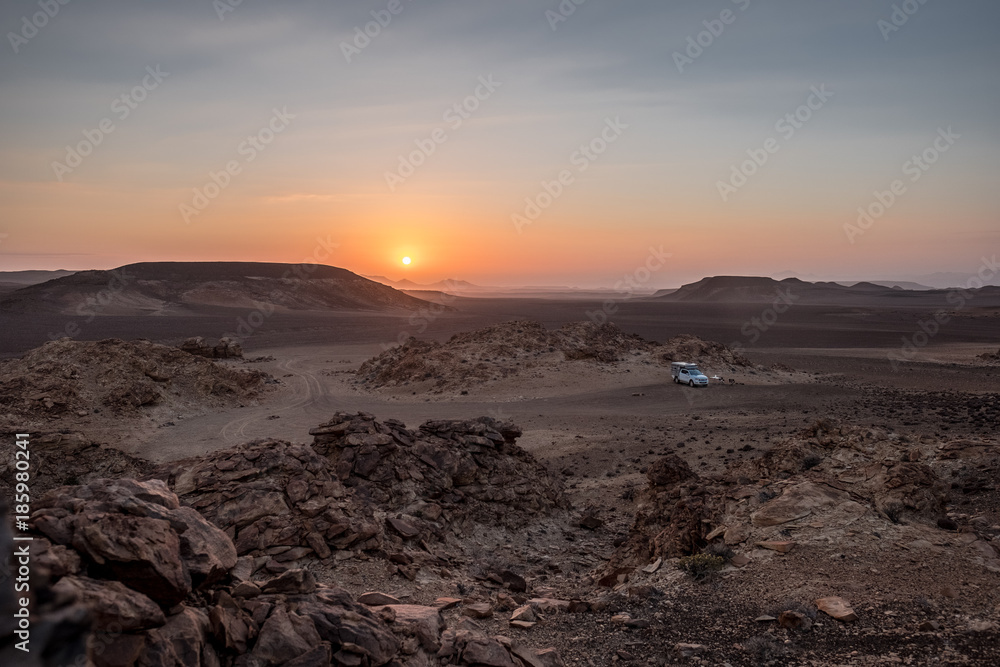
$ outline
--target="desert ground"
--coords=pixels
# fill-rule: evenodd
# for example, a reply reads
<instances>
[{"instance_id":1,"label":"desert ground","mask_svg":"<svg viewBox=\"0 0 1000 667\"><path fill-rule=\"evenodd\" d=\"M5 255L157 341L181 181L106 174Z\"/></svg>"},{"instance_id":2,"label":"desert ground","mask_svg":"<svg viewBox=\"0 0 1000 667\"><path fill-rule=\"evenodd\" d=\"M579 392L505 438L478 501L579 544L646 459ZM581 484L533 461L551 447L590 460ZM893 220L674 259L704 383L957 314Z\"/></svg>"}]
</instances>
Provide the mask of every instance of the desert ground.
<instances>
[{"instance_id":1,"label":"desert ground","mask_svg":"<svg viewBox=\"0 0 1000 667\"><path fill-rule=\"evenodd\" d=\"M59 439L50 437L39 455L36 492L114 476L165 479L186 504L180 477L215 455L220 462L250 443L317 443L310 431L322 424L360 424L358 413L372 416L378 433L417 432L429 421L486 418L520 428L516 443L542 466L535 482L563 498L533 509L511 504L512 521L472 522L443 536L388 534L377 548L346 547L325 558L306 548L298 561L256 552L251 572L215 583L231 601L241 580L263 589L266 579L300 568L354 596L380 591L392 604L438 606L448 627L539 649L556 649L516 663L509 657L455 664L518 664L891 665L994 665L1000 662L1000 361L1000 320L995 306L970 307L955 315L903 364L891 360L933 314L924 307L796 305L751 339L744 326L761 315L762 304L616 302L608 320L643 343L616 343L614 358L571 357L546 341L440 367L433 373L410 375L399 369L432 353L427 348L384 362L392 373L364 382L365 364L411 337L447 348L452 337L478 332L503 340L605 318L607 303L573 300L458 298L424 313L276 313L242 338L243 356L210 362L223 369L259 372L270 379L260 387L203 404L188 400L131 411L127 419L81 409L19 427L8 413L4 427L76 437L79 465L58 459ZM85 324L82 340L145 339L174 348L192 335L215 339L237 328L246 311L213 309L200 314L141 318L104 315ZM746 363L708 351L699 364L714 379L706 389L673 385L661 346L680 335L735 347ZM65 327L66 316L2 314L0 350L9 364ZM684 546L721 557L719 571L682 572ZM844 598L855 612L838 620L816 608L823 598ZM435 520L414 510L395 514L418 527ZM370 655L355 662L342 652L339 664L380 664ZM456 355L478 354L475 336ZM399 657L401 665L432 664ZM427 645L411 656L432 655ZM460 367L479 361L480 371Z\"/></svg>"}]
</instances>

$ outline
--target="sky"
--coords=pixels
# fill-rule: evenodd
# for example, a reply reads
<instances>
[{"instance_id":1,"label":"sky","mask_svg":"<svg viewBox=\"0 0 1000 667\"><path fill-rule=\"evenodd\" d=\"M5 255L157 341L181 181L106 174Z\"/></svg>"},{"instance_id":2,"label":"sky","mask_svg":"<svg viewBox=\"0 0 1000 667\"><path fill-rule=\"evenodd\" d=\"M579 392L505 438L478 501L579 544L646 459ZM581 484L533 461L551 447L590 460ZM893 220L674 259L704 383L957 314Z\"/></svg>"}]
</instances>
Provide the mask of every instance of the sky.
<instances>
[{"instance_id":1,"label":"sky","mask_svg":"<svg viewBox=\"0 0 1000 667\"><path fill-rule=\"evenodd\" d=\"M939 272L973 275L1000 247L1000 39L1000 4L984 0L727 0L664 2L660 0L381 0L356 2L233 0L10 0L0 10L0 270L108 268L137 261L319 261L369 275L428 282L452 277L489 285L610 286L630 275L652 290L715 275L774 275L784 272L835 279L904 279Z\"/></svg>"}]
</instances>

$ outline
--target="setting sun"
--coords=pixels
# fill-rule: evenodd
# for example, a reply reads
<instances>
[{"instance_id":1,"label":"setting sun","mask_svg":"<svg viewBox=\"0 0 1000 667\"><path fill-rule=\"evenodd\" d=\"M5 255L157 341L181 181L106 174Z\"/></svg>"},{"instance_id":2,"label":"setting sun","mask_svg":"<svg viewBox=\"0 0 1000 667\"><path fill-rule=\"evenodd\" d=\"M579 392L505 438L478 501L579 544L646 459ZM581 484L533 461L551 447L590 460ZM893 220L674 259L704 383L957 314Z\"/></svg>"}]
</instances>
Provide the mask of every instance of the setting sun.
<instances>
[{"instance_id":1,"label":"setting sun","mask_svg":"<svg viewBox=\"0 0 1000 667\"><path fill-rule=\"evenodd\" d=\"M407 256L402 258L402 263L405 265L410 265L412 260L411 259L411 258Z\"/></svg>"}]
</instances>

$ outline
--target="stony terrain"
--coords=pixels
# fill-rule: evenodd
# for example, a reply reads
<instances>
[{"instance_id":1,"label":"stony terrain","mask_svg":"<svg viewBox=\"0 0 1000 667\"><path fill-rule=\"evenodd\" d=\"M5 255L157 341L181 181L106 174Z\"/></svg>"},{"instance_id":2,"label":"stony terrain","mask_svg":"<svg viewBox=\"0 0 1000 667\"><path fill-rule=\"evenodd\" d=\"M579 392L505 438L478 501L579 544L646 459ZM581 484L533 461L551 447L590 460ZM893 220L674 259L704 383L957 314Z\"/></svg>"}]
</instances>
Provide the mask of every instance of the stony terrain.
<instances>
[{"instance_id":1,"label":"stony terrain","mask_svg":"<svg viewBox=\"0 0 1000 667\"><path fill-rule=\"evenodd\" d=\"M440 564L427 541L441 543L474 532L478 523L507 526L568 508L560 484L515 443L518 428L486 419L470 422L430 422L414 433L392 422L378 424L371 415L340 415L317 428L314 446L259 442L198 461L185 461L153 471L151 480L105 479L54 489L36 502L30 525L38 537L31 544L36 583L36 633L68 659L85 652L95 665L161 665L410 666L439 664L528 667L563 665L555 649L537 650L504 636L489 636L472 621L446 624L442 612L460 604L460 599L440 599L431 604L406 604L386 595L353 596L335 586L337 564L351 558L378 559L409 581L423 568ZM512 571L489 574L523 593L526 582ZM24 664L9 642L0 646L4 664Z\"/></svg>"},{"instance_id":2,"label":"stony terrain","mask_svg":"<svg viewBox=\"0 0 1000 667\"><path fill-rule=\"evenodd\" d=\"M142 340L128 342L116 339L88 342L61 339L47 343L30 351L18 359L0 361L0 433L28 429L34 433L73 433L87 441L117 444L134 429L150 428L169 419L252 402L265 393L273 379L260 371L239 369L210 361L206 356Z\"/></svg>"},{"instance_id":3,"label":"stony terrain","mask_svg":"<svg viewBox=\"0 0 1000 667\"><path fill-rule=\"evenodd\" d=\"M436 378L375 389L350 384L374 348L252 348L252 367L212 342L190 343L182 363L212 374L250 367L282 379L263 394L214 396L186 388L169 409L204 413L174 427L155 404L99 413L108 437L81 429L70 411L46 420L33 438L34 591L41 614L32 621L39 647L53 635L68 657L87 637L97 664L204 665L612 665L993 665L998 663L1000 488L996 365L978 355L997 346L938 348L896 371L879 351L844 354L749 350L739 357L729 347L684 335L661 344L588 323L553 329L522 321L457 335L465 354L492 343L489 363L515 371L481 388L472 377L439 392ZM664 378L668 361L679 356L727 378L702 391L671 385ZM104 395L99 375L87 372L76 391L98 404ZM129 443L141 423L151 438L140 452L111 443ZM468 364L431 355L445 379ZM196 433L184 455L155 456ZM81 370L92 364L89 354L70 359ZM553 353L531 341L559 344Z\"/></svg>"},{"instance_id":4,"label":"stony terrain","mask_svg":"<svg viewBox=\"0 0 1000 667\"><path fill-rule=\"evenodd\" d=\"M719 343L704 341L692 335L677 336L661 344L624 332L613 324L598 325L591 322L571 323L550 331L539 322L524 320L504 323L468 333L457 334L444 343L411 338L402 345L389 349L361 365L355 374L354 385L362 390L427 394L481 393L506 383L522 387L543 386L555 371L577 373L580 378L626 372L663 372L673 360L696 362L708 373L765 372L742 355Z\"/></svg>"}]
</instances>

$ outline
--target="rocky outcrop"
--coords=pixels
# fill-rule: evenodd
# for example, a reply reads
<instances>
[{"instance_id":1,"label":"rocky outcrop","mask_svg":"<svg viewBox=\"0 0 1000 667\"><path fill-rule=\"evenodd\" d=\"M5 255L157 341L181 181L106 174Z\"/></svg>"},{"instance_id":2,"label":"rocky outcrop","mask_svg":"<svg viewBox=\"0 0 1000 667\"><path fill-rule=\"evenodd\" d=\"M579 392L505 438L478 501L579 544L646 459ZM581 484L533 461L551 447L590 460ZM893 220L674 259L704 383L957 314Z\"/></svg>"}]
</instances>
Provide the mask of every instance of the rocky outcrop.
<instances>
[{"instance_id":1,"label":"rocky outcrop","mask_svg":"<svg viewBox=\"0 0 1000 667\"><path fill-rule=\"evenodd\" d=\"M612 570L631 562L637 563L659 558L681 557L697 553L708 543L706 538L713 525L717 524L724 507L714 487L706 486L706 482L690 469L686 462L671 453L651 465L647 473L649 484L644 494L643 509L638 512L628 540L619 550L611 565Z\"/></svg>"},{"instance_id":2,"label":"rocky outcrop","mask_svg":"<svg viewBox=\"0 0 1000 667\"><path fill-rule=\"evenodd\" d=\"M754 547L788 553L797 543L813 541L821 545L844 539L849 526L863 519L877 532L889 525L913 524L931 529L955 523L945 519L949 490L944 477L951 470L952 487L977 492L980 478L968 483L974 469L995 470L992 445L985 442L960 441L938 444L928 441L916 442L881 429L843 426L822 419L795 436L779 442L760 458L737 463L722 474L700 479L679 457L668 455L650 465L647 474L649 481L628 539L599 574L606 576L657 558L683 557L703 551L713 542L718 542L718 552L725 553L725 547ZM993 555L986 552L981 559L992 568ZM796 540L787 539L794 529Z\"/></svg>"},{"instance_id":3,"label":"rocky outcrop","mask_svg":"<svg viewBox=\"0 0 1000 667\"><path fill-rule=\"evenodd\" d=\"M477 523L513 527L529 517L568 505L560 481L515 443L521 432L515 425L484 418L468 421L432 421L413 432L397 421L377 422L373 415L340 413L311 431L315 439L312 447L274 440L259 441L195 459L177 461L157 468L150 476L165 481L186 505L198 511L232 539L240 556L255 557L256 568L265 567L275 573L344 551L415 552L417 558L427 553L415 547L422 541L432 542L469 532ZM400 555L400 565L407 566L411 560Z\"/></svg>"},{"instance_id":4,"label":"rocky outcrop","mask_svg":"<svg viewBox=\"0 0 1000 667\"><path fill-rule=\"evenodd\" d=\"M360 388L378 390L412 385L436 393L458 389L470 390L501 379L536 375L541 370L561 368L568 362L585 364L589 367L621 368L630 363L664 366L675 360L703 363L721 371L755 367L748 359L723 344L706 341L690 335L679 336L660 344L623 331L612 323L573 322L551 331L539 322L519 320L456 335L444 343L417 340L413 338L366 361L356 372L355 384Z\"/></svg>"},{"instance_id":5,"label":"rocky outcrop","mask_svg":"<svg viewBox=\"0 0 1000 667\"><path fill-rule=\"evenodd\" d=\"M551 659L552 650L536 651L478 631L448 629L439 607L393 604L377 607L362 605L342 590L318 583L309 571L295 568L255 586L241 581L236 572L236 547L226 534L180 500L162 480L121 480L98 480L82 486L63 487L42 497L32 518L33 604L32 649L59 657L60 665L82 660L83 652L96 667L414 667L446 664L472 666L496 664L523 667ZM298 454L308 468L322 468L319 458L306 447L285 445L270 461L271 470L288 471L287 458ZM0 657L8 664L50 664L24 661L7 642L16 628L7 621L0 628ZM13 618L14 600L0 596L4 618ZM10 545L10 535L2 528L0 545ZM238 594L252 585L254 595Z\"/></svg>"},{"instance_id":6,"label":"rocky outcrop","mask_svg":"<svg viewBox=\"0 0 1000 667\"><path fill-rule=\"evenodd\" d=\"M350 549L372 550L382 547L383 526L376 518L376 508L347 488L335 475L331 462L311 447L273 440L264 440L215 453L206 457L175 462L162 466L153 472L153 476L165 480L186 504L198 511L233 540L239 555L267 555L286 563L308 556L327 558L333 550Z\"/></svg>"},{"instance_id":7,"label":"rocky outcrop","mask_svg":"<svg viewBox=\"0 0 1000 667\"><path fill-rule=\"evenodd\" d=\"M466 421L428 421L415 431L407 430L402 423L392 420L380 423L370 414L339 413L329 421L311 430L315 449L329 459L343 483L389 512L395 513L394 532L405 538L421 535L442 538L447 530L461 535L473 522L516 527L525 517L568 506L560 481L515 442L522 432L516 425L487 417ZM409 535L407 525L416 533Z\"/></svg>"},{"instance_id":8,"label":"rocky outcrop","mask_svg":"<svg viewBox=\"0 0 1000 667\"><path fill-rule=\"evenodd\" d=\"M139 482L127 480L99 480L84 486L64 487L50 492L40 499L31 524L54 544L72 548L85 560L84 568L118 581L160 603L169 606L183 601L194 589L219 580L236 564L236 552L227 536L191 508L181 507L177 498L162 481Z\"/></svg>"},{"instance_id":9,"label":"rocky outcrop","mask_svg":"<svg viewBox=\"0 0 1000 667\"><path fill-rule=\"evenodd\" d=\"M192 355L215 359L226 358L243 358L243 352L242 347L238 341L234 339L226 337L221 338L217 344L213 345L207 343L203 337L192 337L185 340L178 348Z\"/></svg>"}]
</instances>

